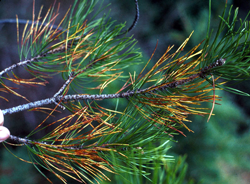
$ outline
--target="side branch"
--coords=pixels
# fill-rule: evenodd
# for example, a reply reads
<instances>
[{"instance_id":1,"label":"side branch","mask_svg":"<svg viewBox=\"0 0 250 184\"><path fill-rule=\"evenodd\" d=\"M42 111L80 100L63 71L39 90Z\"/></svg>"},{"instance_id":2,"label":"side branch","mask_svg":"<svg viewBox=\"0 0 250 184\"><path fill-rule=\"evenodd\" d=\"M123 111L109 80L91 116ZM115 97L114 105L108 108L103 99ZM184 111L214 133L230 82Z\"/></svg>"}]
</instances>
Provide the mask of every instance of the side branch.
<instances>
[{"instance_id":1,"label":"side branch","mask_svg":"<svg viewBox=\"0 0 250 184\"><path fill-rule=\"evenodd\" d=\"M26 65L32 62L36 61L41 58L44 57L45 57L46 54L43 54L39 55L30 59L23 61L19 61L21 62L12 65L6 68L0 72L0 77L4 74L16 68L17 67Z\"/></svg>"},{"instance_id":2,"label":"side branch","mask_svg":"<svg viewBox=\"0 0 250 184\"><path fill-rule=\"evenodd\" d=\"M29 64L30 63L35 62L42 58L47 56L48 54L52 54L58 52L63 52L65 50L65 46L55 49L49 51L38 55L30 59L29 59L22 61L21 61L6 68L0 72L0 77L4 74L10 71L11 71L16 68L20 66L25 66Z\"/></svg>"},{"instance_id":3,"label":"side branch","mask_svg":"<svg viewBox=\"0 0 250 184\"><path fill-rule=\"evenodd\" d=\"M6 68L0 72L0 79L2 75L20 66L25 66L29 64L30 63L35 62L42 58L46 57L47 55L65 51L66 47L65 45L62 46L48 51L31 58L32 59L26 59L28 60L21 61ZM71 43L67 46L69 47L71 44ZM80 39L80 38L81 37L77 38Z\"/></svg>"},{"instance_id":4,"label":"side branch","mask_svg":"<svg viewBox=\"0 0 250 184\"><path fill-rule=\"evenodd\" d=\"M139 7L138 0L133 0L135 1L135 5L136 13L134 20L131 26L125 31L118 35L119 36L123 35L131 31L136 25L139 19Z\"/></svg>"}]
</instances>

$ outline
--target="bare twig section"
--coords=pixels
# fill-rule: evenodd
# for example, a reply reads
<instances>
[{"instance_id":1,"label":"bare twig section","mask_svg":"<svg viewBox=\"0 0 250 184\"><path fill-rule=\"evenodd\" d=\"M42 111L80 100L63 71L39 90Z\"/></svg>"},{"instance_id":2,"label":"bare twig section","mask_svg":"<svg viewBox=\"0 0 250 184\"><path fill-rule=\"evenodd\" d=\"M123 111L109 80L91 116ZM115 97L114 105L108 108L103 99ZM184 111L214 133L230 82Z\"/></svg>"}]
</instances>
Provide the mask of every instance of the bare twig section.
<instances>
[{"instance_id":1,"label":"bare twig section","mask_svg":"<svg viewBox=\"0 0 250 184\"><path fill-rule=\"evenodd\" d=\"M57 48L56 50L54 49L49 51L45 53L43 53L32 58L27 60L21 61L6 68L0 72L0 77L4 74L10 71L11 71L16 68L21 66L25 66L33 62L35 62L42 58L46 57L48 54L52 54L56 52L61 52L65 50L65 47L59 47L61 48Z\"/></svg>"},{"instance_id":2,"label":"bare twig section","mask_svg":"<svg viewBox=\"0 0 250 184\"><path fill-rule=\"evenodd\" d=\"M0 72L0 79L2 75L20 66L25 66L33 62L35 62L42 58L46 57L48 55L57 53L61 53L66 51L66 49L71 48L71 47L74 43L78 41L85 36L87 35L85 34L82 35L77 37L70 41L69 42L68 44L65 43L58 47L50 50L46 52L40 54L36 56L31 58L32 59L26 59L28 60L21 61L6 68Z\"/></svg>"},{"instance_id":3,"label":"bare twig section","mask_svg":"<svg viewBox=\"0 0 250 184\"><path fill-rule=\"evenodd\" d=\"M37 141L26 138L22 138L14 135L9 135L11 136L7 139L14 142L18 144L28 145L33 146L37 145L42 146L42 145L48 147L57 149L66 150L79 150L84 149L83 146L79 145L80 146L65 146L53 144L50 144L46 142L42 141ZM105 145L103 146L99 146L102 147L106 147Z\"/></svg>"},{"instance_id":4,"label":"bare twig section","mask_svg":"<svg viewBox=\"0 0 250 184\"><path fill-rule=\"evenodd\" d=\"M62 93L63 91L72 80L73 80L74 76L74 72L71 72L68 78L63 85L59 90L53 97L56 97Z\"/></svg>"},{"instance_id":5,"label":"bare twig section","mask_svg":"<svg viewBox=\"0 0 250 184\"><path fill-rule=\"evenodd\" d=\"M211 69L215 67L221 66L225 63L225 59L220 59L215 62L204 68L199 72L196 74L190 76L189 78L177 81L174 81L163 86L155 87L150 87L145 89L141 89L134 91L129 91L121 93L115 94L95 94L91 95L85 94L61 95L59 95L65 88L70 82L72 80L70 76L68 80L67 80L60 90L51 98L49 98L21 105L7 109L2 110L3 115L7 114L11 114L30 109L37 107L39 107L61 101L64 102L70 101L87 100L107 99L120 98L126 98L139 94L144 94L150 92L159 90L163 90L167 88L175 88L188 82L192 81L197 78L200 77L204 77L209 71Z\"/></svg>"},{"instance_id":6,"label":"bare twig section","mask_svg":"<svg viewBox=\"0 0 250 184\"><path fill-rule=\"evenodd\" d=\"M16 143L20 144L29 145L33 145L33 146L37 144L42 145L47 145L54 148L59 148L59 146L51 144L49 144L46 142L42 142L31 140L26 138L22 138L14 135L10 135L9 140L10 140ZM64 147L64 149L73 149L75 150L80 148L76 147L70 146L68 147ZM60 149L62 149L61 146Z\"/></svg>"},{"instance_id":7,"label":"bare twig section","mask_svg":"<svg viewBox=\"0 0 250 184\"><path fill-rule=\"evenodd\" d=\"M10 135L9 140L10 140L14 142L19 144L30 145L40 144L44 144L56 147L56 145L49 144L45 142L40 142L28 139L29 138L22 138L14 135Z\"/></svg>"},{"instance_id":8,"label":"bare twig section","mask_svg":"<svg viewBox=\"0 0 250 184\"><path fill-rule=\"evenodd\" d=\"M4 74L10 71L11 71L17 67L22 66L24 66L32 62L36 61L41 58L46 56L46 54L42 54L40 55L39 55L30 59L23 61L21 61L6 68L0 72L0 77Z\"/></svg>"},{"instance_id":9,"label":"bare twig section","mask_svg":"<svg viewBox=\"0 0 250 184\"><path fill-rule=\"evenodd\" d=\"M0 72L0 77L4 74L10 71L11 71L16 68L21 66L25 66L29 64L30 63L35 62L42 58L47 56L47 54L51 54L56 52L60 52L65 50L65 47L61 48L59 48L55 51L56 50L51 50L47 52L36 56L32 58L27 60L21 61L6 68Z\"/></svg>"},{"instance_id":10,"label":"bare twig section","mask_svg":"<svg viewBox=\"0 0 250 184\"><path fill-rule=\"evenodd\" d=\"M118 35L119 36L123 35L131 31L136 25L139 19L139 7L138 0L133 0L135 1L135 5L136 13L134 20L131 26L125 31Z\"/></svg>"},{"instance_id":11,"label":"bare twig section","mask_svg":"<svg viewBox=\"0 0 250 184\"><path fill-rule=\"evenodd\" d=\"M68 78L63 85L59 90L57 93L55 93L53 97L55 98L59 96L71 82L74 78L75 76L74 72L71 72ZM58 102L54 101L54 103L64 110L65 110L65 107L59 104Z\"/></svg>"},{"instance_id":12,"label":"bare twig section","mask_svg":"<svg viewBox=\"0 0 250 184\"><path fill-rule=\"evenodd\" d=\"M62 95L55 97L45 99L21 105L7 109L2 110L3 115L16 113L19 112L37 107L41 107L45 105L53 104L53 103L61 101L64 102L68 101L87 100L106 99L117 98L121 98L130 96L134 94L133 92L124 92L126 93L116 94L112 94L94 95L77 94L71 95L66 95L64 96Z\"/></svg>"},{"instance_id":13,"label":"bare twig section","mask_svg":"<svg viewBox=\"0 0 250 184\"><path fill-rule=\"evenodd\" d=\"M53 49L51 49L46 52L40 54L36 56L31 58L32 59L26 59L28 60L21 61L10 66L6 68L0 72L0 79L2 75L20 66L25 66L33 62L35 62L42 58L43 58L50 54L59 53L65 52L66 49L71 47L74 42L78 41L83 37L87 35L85 34L82 35L77 37L70 41L69 42L68 44L64 43L60 46ZM67 31L55 25L48 25L50 26L54 29L59 29L61 31ZM39 22L36 24L40 25L44 25L46 23L41 23ZM0 19L0 24L8 20L2 21ZM47 27L47 24L46 25Z\"/></svg>"},{"instance_id":14,"label":"bare twig section","mask_svg":"<svg viewBox=\"0 0 250 184\"><path fill-rule=\"evenodd\" d=\"M17 136L11 135L10 134L9 140L13 141L13 142L21 144L26 144L24 145L29 144L33 144L33 141L30 140L26 138L21 138Z\"/></svg>"},{"instance_id":15,"label":"bare twig section","mask_svg":"<svg viewBox=\"0 0 250 184\"><path fill-rule=\"evenodd\" d=\"M48 98L46 99L37 101L28 103L26 104L21 105L7 109L3 110L2 109L3 115L16 113L19 112L30 109L37 107L41 107L41 106L50 104L54 103L54 98Z\"/></svg>"},{"instance_id":16,"label":"bare twig section","mask_svg":"<svg viewBox=\"0 0 250 184\"><path fill-rule=\"evenodd\" d=\"M0 77L4 74L10 71L11 71L16 68L21 66L25 66L33 62L35 62L42 58L46 57L48 54L52 54L60 52L64 52L66 48L66 46L64 45L55 49L49 50L49 51L38 55L32 58L27 60L21 61L6 68L0 72Z\"/></svg>"}]
</instances>

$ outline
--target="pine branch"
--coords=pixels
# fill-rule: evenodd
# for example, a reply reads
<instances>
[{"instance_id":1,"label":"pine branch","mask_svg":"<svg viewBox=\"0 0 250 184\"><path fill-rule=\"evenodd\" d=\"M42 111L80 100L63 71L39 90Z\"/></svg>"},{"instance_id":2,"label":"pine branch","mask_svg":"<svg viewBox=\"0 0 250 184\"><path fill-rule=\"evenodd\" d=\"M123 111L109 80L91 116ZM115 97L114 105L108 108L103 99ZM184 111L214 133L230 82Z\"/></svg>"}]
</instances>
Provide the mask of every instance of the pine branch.
<instances>
[{"instance_id":1,"label":"pine branch","mask_svg":"<svg viewBox=\"0 0 250 184\"><path fill-rule=\"evenodd\" d=\"M139 94L143 94L155 91L167 89L165 88L175 88L188 82L190 82L199 77L200 77L204 78L208 71L216 67L221 66L225 63L225 59L219 59L213 63L208 66L204 68L199 72L198 73L191 76L187 79L180 80L178 81L174 81L166 85L162 85L158 87L153 87L153 91L151 88L141 89L134 91L129 91L121 93L115 94L105 94L97 95L99 94L89 95L82 95L78 94L68 95L59 95L72 80L72 75L70 75L68 80L67 80L59 91L51 98L49 98L21 105L7 109L2 110L2 111L4 115L9 114L11 114L27 110L38 107L41 107L45 105L51 104L56 102L57 103L61 101L64 102L70 101L89 100L100 100L118 98L124 98L133 97Z\"/></svg>"},{"instance_id":2,"label":"pine branch","mask_svg":"<svg viewBox=\"0 0 250 184\"><path fill-rule=\"evenodd\" d=\"M130 67L138 61L141 56L137 49L134 49L135 41L132 37L120 37L133 29L138 21L139 15L138 1L135 0L136 15L132 24L127 30L123 31L125 24L118 24L105 16L95 20L96 14L91 14L97 1L84 0L80 2L75 1L71 12L66 14L55 30L53 24L57 16L52 10L48 11L43 20L39 25L40 15L35 23L35 16L29 28L27 22L20 42L20 62L3 69L0 74L3 93L7 91L25 99L26 97L18 94L13 88L3 84L6 79L18 84L34 84L34 79L21 79L16 76L16 80L2 76L21 66L26 66L31 73L37 78L42 78L42 72L52 76L56 74L62 74L64 82L55 94L48 98L31 102L2 110L3 115L11 114L32 109L41 109L45 106L51 104L57 105L48 114L47 119L42 121L25 139L11 134L8 141L26 146L30 154L31 161L36 167L40 166L55 174L59 179L66 183L66 179L60 175L65 175L78 181L92 183L91 178L97 182L101 180L109 180L103 170L112 173L147 174L141 170L147 167L153 169L154 167L146 165L150 162L170 161L165 152L169 149L168 142L173 139L176 134L185 134L180 129L184 127L191 132L186 123L190 115L212 115L214 106L221 98L214 92L221 89L226 82L233 80L249 79L250 73L250 66L248 59L244 62L245 57L250 54L249 40L250 30L245 21L241 21L240 29L235 31L236 15L230 20L230 9L228 17L223 14L215 41L210 41L210 33L204 43L203 50L197 51L202 42L181 57L181 54L190 38L191 34L176 51L170 54L172 47L169 46L161 58L149 67L154 53L139 74L124 72L125 68ZM57 107L68 110L71 114L49 123L45 124ZM44 137L35 140L30 137L45 129L52 129ZM211 112L199 105L205 102L214 103ZM219 40L219 36L225 29L229 29L226 35ZM106 101L111 102L113 98L116 104L111 108ZM80 87L72 93L74 84ZM111 83L118 88L113 89ZM220 78L226 81L218 82ZM31 59L27 59L30 54Z\"/></svg>"}]
</instances>

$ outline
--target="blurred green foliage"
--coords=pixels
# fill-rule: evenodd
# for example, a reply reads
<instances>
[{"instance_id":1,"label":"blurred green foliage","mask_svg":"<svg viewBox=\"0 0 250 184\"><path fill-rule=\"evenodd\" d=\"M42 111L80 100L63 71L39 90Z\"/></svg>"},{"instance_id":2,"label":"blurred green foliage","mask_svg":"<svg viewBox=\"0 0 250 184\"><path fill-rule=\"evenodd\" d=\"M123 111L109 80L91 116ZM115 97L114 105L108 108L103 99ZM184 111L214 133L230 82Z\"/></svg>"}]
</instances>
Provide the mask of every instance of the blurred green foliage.
<instances>
[{"instance_id":1,"label":"blurred green foliage","mask_svg":"<svg viewBox=\"0 0 250 184\"><path fill-rule=\"evenodd\" d=\"M146 176L148 177L147 178L141 175L139 175L125 174L121 176L117 175L109 175L111 182L112 183L121 184L133 184L138 183L149 184L153 183L172 184L193 184L195 180L188 178L187 173L188 167L187 163L185 163L186 158L186 154L185 156L176 156L174 160L173 157L171 162L155 163L151 163L158 167L152 171L147 170L147 172L151 172L151 174ZM107 182L102 182L102 184L106 184L110 183L110 182L106 181Z\"/></svg>"},{"instance_id":2,"label":"blurred green foliage","mask_svg":"<svg viewBox=\"0 0 250 184\"><path fill-rule=\"evenodd\" d=\"M2 148L1 153L0 174L0 183L3 184L31 184L35 184L41 177L39 173L38 174L36 170L34 170L33 165L26 163L25 163L18 159L13 156L10 152L5 149ZM20 148L19 149L11 150L14 154L18 155L22 155L24 159L29 159L27 153L26 149Z\"/></svg>"},{"instance_id":3,"label":"blurred green foliage","mask_svg":"<svg viewBox=\"0 0 250 184\"><path fill-rule=\"evenodd\" d=\"M225 92L221 92L217 94L224 97L223 98L220 105L215 106L214 115L209 122L206 122L204 117L194 117L190 127L195 133L187 133L187 137L178 137L178 144L175 144L172 150L175 154L188 154L187 161L189 167L187 175L204 184L213 183L223 183L227 184L240 183L248 183L250 171L249 162L250 149L249 142L250 138L249 129L241 128L239 127L249 127L250 123L249 116L244 113L241 108L233 101L232 97L225 95Z\"/></svg>"}]
</instances>

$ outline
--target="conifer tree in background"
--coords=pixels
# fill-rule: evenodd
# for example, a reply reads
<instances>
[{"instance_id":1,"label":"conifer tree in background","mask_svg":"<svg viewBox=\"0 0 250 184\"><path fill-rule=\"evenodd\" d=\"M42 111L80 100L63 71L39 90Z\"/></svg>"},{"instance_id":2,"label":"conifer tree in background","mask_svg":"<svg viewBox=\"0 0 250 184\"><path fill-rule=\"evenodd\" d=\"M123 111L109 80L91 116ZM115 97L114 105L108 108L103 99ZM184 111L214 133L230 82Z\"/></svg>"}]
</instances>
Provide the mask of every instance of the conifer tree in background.
<instances>
[{"instance_id":1,"label":"conifer tree in background","mask_svg":"<svg viewBox=\"0 0 250 184\"><path fill-rule=\"evenodd\" d=\"M47 117L41 122L37 122L37 127L28 135L11 135L3 144L8 150L10 146L25 146L30 159L25 161L32 164L50 183L54 182L43 173L51 172L64 183L70 178L82 183L98 183L109 181L108 173L112 173L118 178L117 183L142 183L144 177L153 183L182 183L185 177L186 165L182 165L184 158L180 158L180 163L173 168L165 166L174 159L166 154L170 147L169 143L179 134L185 136L182 130L183 127L190 131L188 124L190 115L200 115L209 118L213 113L214 105L221 99L215 92L223 89L227 91L241 95L250 95L226 85L230 81L240 81L249 79L249 36L250 30L247 19L238 21L237 16L238 10L226 7L221 17L221 22L213 39L208 23L208 31L205 40L197 42L197 46L183 54L186 45L193 33L177 48L168 45L163 56L157 59L153 57L155 50L150 60L143 65L138 73L129 69L141 63L141 53L136 47L136 40L127 33L134 28L139 16L138 2L135 0L136 14L133 24L126 30L125 24L120 24L105 15L99 17L102 7L96 7L97 1L76 1L58 25L53 25L59 13L51 7L44 18L39 11L37 18L33 11L33 19L25 24L23 32L19 31L19 24L23 21L16 18L17 28L17 38L19 49L19 61L0 71L1 81L1 93L8 93L24 99L28 102L9 108L1 107L4 117L10 116L15 113L31 110L38 114L42 112L47 113ZM54 95L47 98L41 96L35 101L29 101L29 97L19 92L16 86L23 87L40 85L46 87L48 78L56 78L62 76L64 82ZM23 66L31 76L27 79L15 74L15 70L23 70ZM212 109L206 109L200 106L204 103L212 103ZM57 116L57 112L61 112L61 117ZM169 173L173 173L173 177L169 177ZM10 21L6 20L1 23Z\"/></svg>"}]
</instances>

